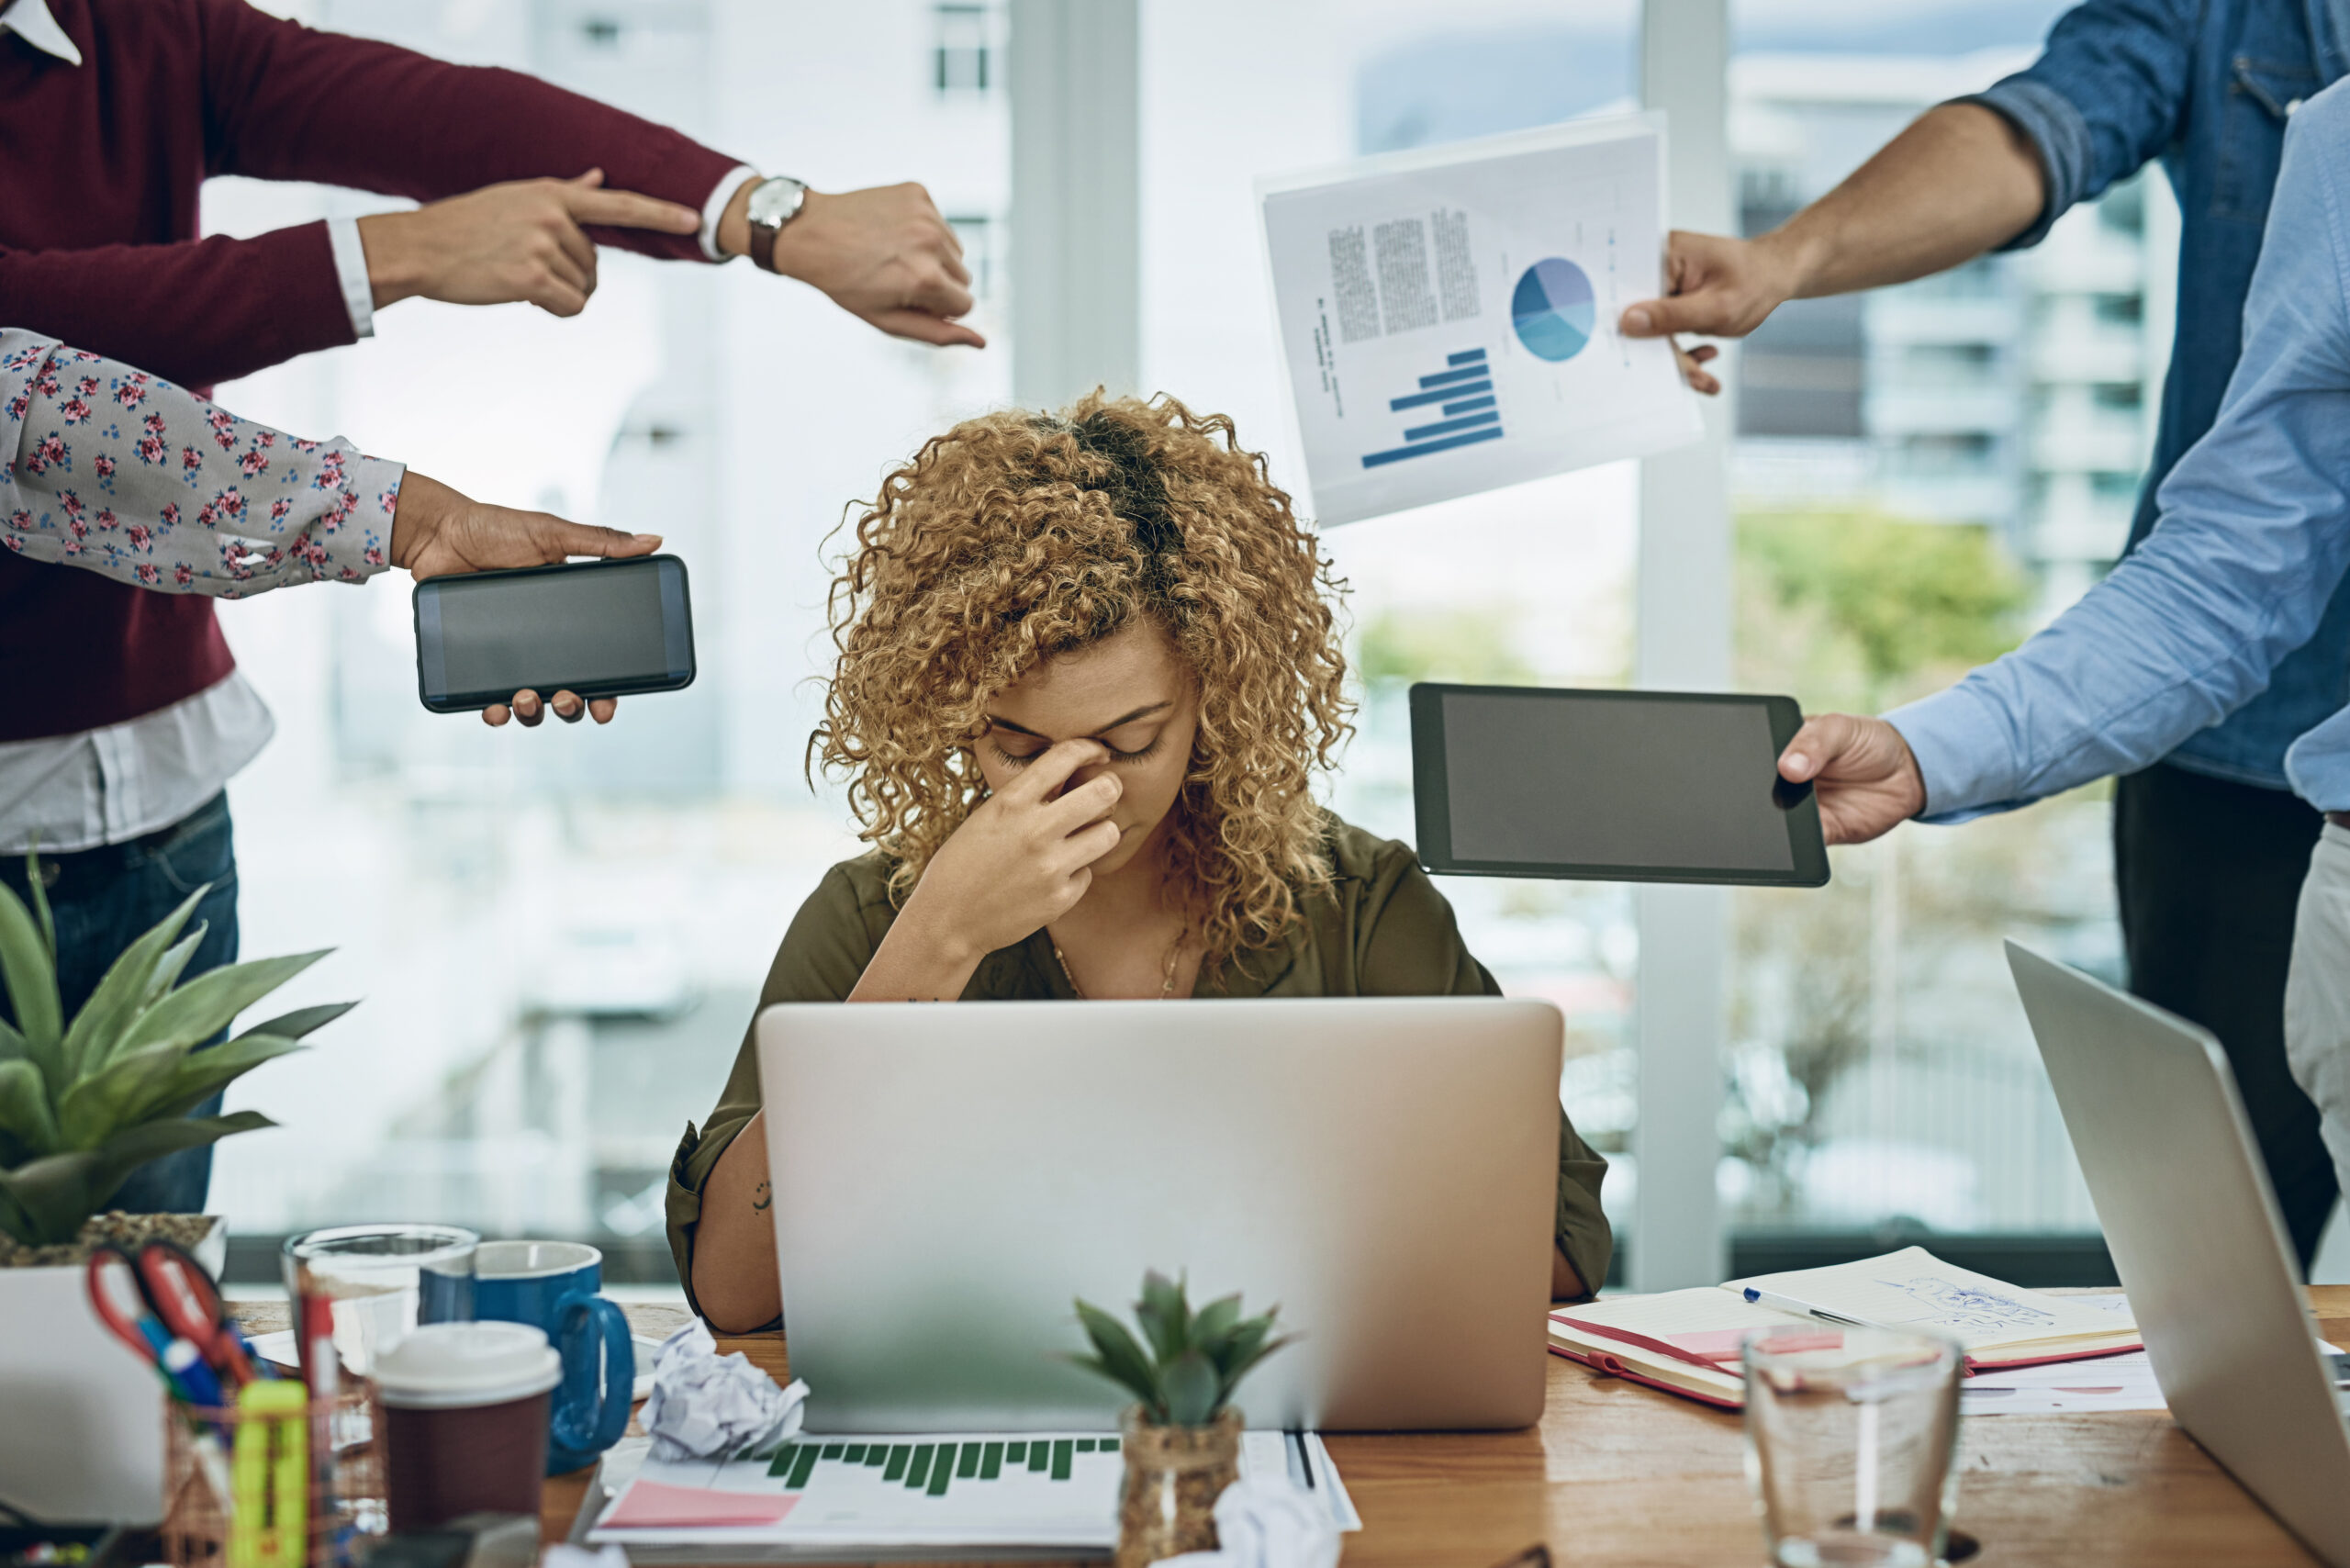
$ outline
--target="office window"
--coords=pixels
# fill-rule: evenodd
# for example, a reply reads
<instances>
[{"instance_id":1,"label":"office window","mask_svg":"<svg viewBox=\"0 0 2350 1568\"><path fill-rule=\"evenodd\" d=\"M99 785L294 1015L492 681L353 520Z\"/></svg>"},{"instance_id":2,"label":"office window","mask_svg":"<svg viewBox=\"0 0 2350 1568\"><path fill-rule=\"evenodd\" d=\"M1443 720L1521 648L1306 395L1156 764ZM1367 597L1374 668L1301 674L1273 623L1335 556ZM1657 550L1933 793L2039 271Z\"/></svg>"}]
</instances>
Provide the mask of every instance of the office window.
<instances>
[{"instance_id":1,"label":"office window","mask_svg":"<svg viewBox=\"0 0 2350 1568\"><path fill-rule=\"evenodd\" d=\"M1863 297L1856 321L1862 419L1845 444L1785 442L1742 409L1737 457L1738 678L1742 688L1796 693L1808 711L1878 711L1936 689L2013 644L2092 583L2118 548L2144 456L2143 408L2160 388L2134 312L2156 272L2173 263L2143 240L2148 185L2135 181L2062 220L2044 244ZM1906 827L1873 846L1837 852L1834 884L1818 891L1757 890L1734 894L1734 978L1720 1183L1735 1255L1841 1234L1846 1251L1875 1249L1886 1226L1945 1233L2090 1232L2095 1223L2000 957L1999 938L2013 934L2110 978L2121 973L2103 790L2094 790L1959 829ZM1860 20L1751 0L1735 7L1740 46L1731 63L1732 156L1747 192L1768 188L1774 212L1818 196L1930 105L1980 87L2029 61L2057 4L1990 14L1898 0Z\"/></svg>"},{"instance_id":2,"label":"office window","mask_svg":"<svg viewBox=\"0 0 2350 1568\"><path fill-rule=\"evenodd\" d=\"M990 90L992 62L989 7L979 4L937 4L931 8L935 39L932 52L932 74L934 90L939 95L984 94Z\"/></svg>"},{"instance_id":3,"label":"office window","mask_svg":"<svg viewBox=\"0 0 2350 1568\"><path fill-rule=\"evenodd\" d=\"M702 673L688 692L624 700L614 724L489 732L474 718L428 715L418 703L407 579L289 591L222 609L241 665L277 713L277 741L235 781L245 952L337 951L285 990L285 1005L364 997L310 1051L252 1076L231 1092L284 1125L220 1146L213 1207L229 1215L243 1278L274 1279L268 1238L310 1226L377 1217L453 1220L501 1235L581 1237L606 1249L608 1279L669 1281L660 1187L680 1134L715 1103L778 941L828 865L859 852L840 799L802 780L801 753L814 717L809 678L824 672L822 541L884 470L956 419L1009 401L1012 341L993 286L972 317L990 349L942 353L880 335L811 290L746 271L658 263L608 249L589 308L565 321L520 305L476 310L409 300L379 314L375 338L223 386L227 405L302 433L337 432L487 499L659 534L688 562ZM934 21L923 0L789 9L755 0L627 6L555 0L420 7L386 0L320 0L310 19L457 59L531 71L779 168L814 128L836 127L872 179L923 179L951 215L1001 213L1008 204L1008 131L1001 95L945 102L901 52ZM227 180L207 186L204 212L215 228L247 232L369 206L353 195ZM993 274L983 218L957 223L982 281Z\"/></svg>"},{"instance_id":4,"label":"office window","mask_svg":"<svg viewBox=\"0 0 2350 1568\"><path fill-rule=\"evenodd\" d=\"M1505 0L1359 7L1335 30L1326 13L1231 0L1153 0L1143 12L1145 385L1234 415L1244 444L1269 452L1277 482L1299 483L1270 319L1250 184L1258 175L1517 129L1628 104L1636 83L1630 11L1535 18ZM1623 465L1325 532L1322 545L1352 588L1349 648L1362 709L1328 801L1349 822L1408 843L1415 835L1405 689L1416 678L1618 686L1629 678L1637 476ZM1627 1148L1636 1113L1627 1029L1638 975L1630 900L1621 886L1444 879L1469 946L1510 993L1550 998L1567 1014L1569 1039L1564 1100L1580 1130L1614 1157ZM1606 1202L1621 1215L1633 1187L1611 1179Z\"/></svg>"},{"instance_id":5,"label":"office window","mask_svg":"<svg viewBox=\"0 0 2350 1568\"><path fill-rule=\"evenodd\" d=\"M971 286L975 298L984 300L993 297L997 266L995 252L1003 226L984 214L960 214L949 212L946 217L963 250L963 261L971 276Z\"/></svg>"}]
</instances>

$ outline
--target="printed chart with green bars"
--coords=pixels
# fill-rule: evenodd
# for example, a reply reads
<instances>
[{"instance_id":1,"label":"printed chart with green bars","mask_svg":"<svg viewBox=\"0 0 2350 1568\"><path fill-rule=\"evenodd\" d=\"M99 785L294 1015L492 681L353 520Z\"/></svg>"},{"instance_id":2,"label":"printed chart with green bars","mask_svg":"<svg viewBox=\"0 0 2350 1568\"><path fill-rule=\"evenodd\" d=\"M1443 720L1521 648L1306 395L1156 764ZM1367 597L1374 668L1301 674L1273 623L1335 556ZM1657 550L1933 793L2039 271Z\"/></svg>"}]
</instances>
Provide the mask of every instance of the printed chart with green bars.
<instances>
[{"instance_id":1,"label":"printed chart with green bars","mask_svg":"<svg viewBox=\"0 0 2350 1568\"><path fill-rule=\"evenodd\" d=\"M1073 1480L1078 1456L1118 1453L1120 1439L1109 1435L1064 1438L935 1439L931 1440L804 1441L782 1445L768 1464L767 1476L782 1479L787 1491L804 1491L811 1485L819 1465L832 1461L849 1467L879 1468L881 1481L934 1496L946 1495L956 1482L995 1482L1007 1471L1043 1475L1055 1484Z\"/></svg>"},{"instance_id":2,"label":"printed chart with green bars","mask_svg":"<svg viewBox=\"0 0 2350 1568\"><path fill-rule=\"evenodd\" d=\"M764 1453L724 1462L646 1461L604 1517L660 1522L594 1529L589 1541L622 1543L638 1562L657 1562L644 1549L694 1545L790 1547L995 1546L1105 1548L1114 1543L1123 1458L1118 1436L1095 1433L800 1437ZM1316 1436L1253 1431L1244 1434L1241 1470L1312 1477L1341 1528L1360 1527Z\"/></svg>"}]
</instances>

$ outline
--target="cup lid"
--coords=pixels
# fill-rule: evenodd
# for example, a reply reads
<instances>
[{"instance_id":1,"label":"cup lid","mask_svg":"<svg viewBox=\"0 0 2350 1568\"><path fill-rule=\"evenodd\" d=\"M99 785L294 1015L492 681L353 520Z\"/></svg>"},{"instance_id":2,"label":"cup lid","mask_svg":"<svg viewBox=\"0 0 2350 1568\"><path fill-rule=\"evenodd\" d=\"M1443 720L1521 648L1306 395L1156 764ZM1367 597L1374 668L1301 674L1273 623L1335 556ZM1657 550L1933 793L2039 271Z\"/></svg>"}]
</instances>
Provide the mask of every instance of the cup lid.
<instances>
[{"instance_id":1,"label":"cup lid","mask_svg":"<svg viewBox=\"0 0 2350 1568\"><path fill-rule=\"evenodd\" d=\"M383 1404L400 1408L468 1407L491 1405L531 1396L552 1389L561 1379L561 1358L541 1328L524 1324L487 1321L430 1324L418 1327L375 1361L373 1372Z\"/></svg>"}]
</instances>

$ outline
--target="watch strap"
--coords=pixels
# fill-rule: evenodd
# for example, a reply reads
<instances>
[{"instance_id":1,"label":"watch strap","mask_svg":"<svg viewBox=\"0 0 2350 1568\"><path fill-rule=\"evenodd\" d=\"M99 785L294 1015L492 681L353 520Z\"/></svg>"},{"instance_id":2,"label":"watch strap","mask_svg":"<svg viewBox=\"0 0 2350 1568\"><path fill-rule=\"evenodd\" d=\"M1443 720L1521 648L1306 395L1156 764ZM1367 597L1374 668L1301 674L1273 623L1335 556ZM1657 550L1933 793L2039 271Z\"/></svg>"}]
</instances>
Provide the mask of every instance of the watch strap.
<instances>
[{"instance_id":1,"label":"watch strap","mask_svg":"<svg viewBox=\"0 0 2350 1568\"><path fill-rule=\"evenodd\" d=\"M773 177L754 187L750 218L748 249L754 263L763 270L775 271L773 257L777 238L782 227L796 218L804 208L808 188L805 182L791 177ZM773 186L790 186L794 196L789 210L779 218L763 221L759 196Z\"/></svg>"}]
</instances>

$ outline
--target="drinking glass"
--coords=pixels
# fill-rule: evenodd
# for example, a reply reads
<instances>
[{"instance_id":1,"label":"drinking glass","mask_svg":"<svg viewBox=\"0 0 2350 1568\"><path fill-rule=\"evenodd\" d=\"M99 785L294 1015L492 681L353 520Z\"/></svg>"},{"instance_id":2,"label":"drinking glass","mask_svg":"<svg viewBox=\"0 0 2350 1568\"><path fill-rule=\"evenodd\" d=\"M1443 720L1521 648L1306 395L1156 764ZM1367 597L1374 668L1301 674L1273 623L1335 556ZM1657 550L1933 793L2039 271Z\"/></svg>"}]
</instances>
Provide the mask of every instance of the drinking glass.
<instances>
[{"instance_id":1,"label":"drinking glass","mask_svg":"<svg viewBox=\"0 0 2350 1568\"><path fill-rule=\"evenodd\" d=\"M323 1295L332 1303L334 1344L345 1372L357 1376L371 1376L376 1359L415 1328L427 1301L431 1305L423 1316L437 1321L471 1321L472 1288L478 1234L458 1226L416 1224L335 1226L292 1237L283 1246L282 1263L289 1299Z\"/></svg>"},{"instance_id":2,"label":"drinking glass","mask_svg":"<svg viewBox=\"0 0 2350 1568\"><path fill-rule=\"evenodd\" d=\"M1933 1335L1887 1329L1790 1328L1756 1331L1744 1340L1746 1467L1775 1568L1929 1568L1942 1558L1956 1485L1954 1453L1963 1353L1956 1342Z\"/></svg>"}]
</instances>

